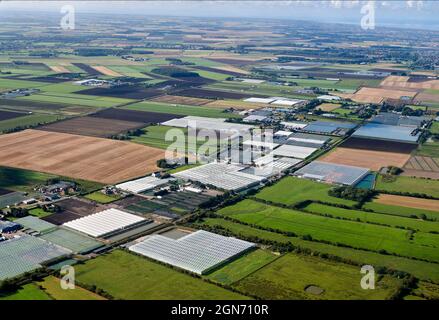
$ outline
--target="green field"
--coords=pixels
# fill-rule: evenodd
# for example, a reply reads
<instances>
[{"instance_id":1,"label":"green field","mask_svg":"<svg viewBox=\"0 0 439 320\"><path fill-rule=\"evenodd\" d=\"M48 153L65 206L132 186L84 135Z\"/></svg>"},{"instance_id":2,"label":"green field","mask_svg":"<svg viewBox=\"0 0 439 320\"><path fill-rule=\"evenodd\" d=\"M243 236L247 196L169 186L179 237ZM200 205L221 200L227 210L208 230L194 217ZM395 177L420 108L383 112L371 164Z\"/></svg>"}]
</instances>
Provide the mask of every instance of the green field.
<instances>
[{"instance_id":1,"label":"green field","mask_svg":"<svg viewBox=\"0 0 439 320\"><path fill-rule=\"evenodd\" d=\"M312 200L344 205L351 206L355 204L354 201L337 198L329 196L327 192L331 189L331 185L316 182L306 179L302 179L294 177L286 177L281 180L272 186L262 189L256 196L257 198L265 200L289 205L296 204L303 201Z\"/></svg>"},{"instance_id":2,"label":"green field","mask_svg":"<svg viewBox=\"0 0 439 320\"><path fill-rule=\"evenodd\" d=\"M115 101L111 98L102 97L96 96L91 100L88 96L77 94L69 94L57 93L53 94L46 93L42 94L37 94L20 98L18 99L25 100L53 103L59 103L77 105L83 106L98 107L114 107L122 103L119 101Z\"/></svg>"},{"instance_id":3,"label":"green field","mask_svg":"<svg viewBox=\"0 0 439 320\"><path fill-rule=\"evenodd\" d=\"M256 225L265 228L270 228L284 232L292 232L299 236L311 236L314 240L325 241L335 244L339 243L347 246L375 251L385 250L387 252L407 257L411 257L430 261L439 262L439 236L434 234L417 232L415 238L411 240L409 231L401 229L365 223L330 218L298 211L269 205L251 200L244 200L234 205L218 210L219 214L233 218L245 223Z\"/></svg>"},{"instance_id":4,"label":"green field","mask_svg":"<svg viewBox=\"0 0 439 320\"><path fill-rule=\"evenodd\" d=\"M439 135L439 122L435 122L431 125L430 130L430 131L432 134L436 134Z\"/></svg>"},{"instance_id":5,"label":"green field","mask_svg":"<svg viewBox=\"0 0 439 320\"><path fill-rule=\"evenodd\" d=\"M224 112L222 109L197 106L198 107L190 106L168 104L155 102L148 102L143 102L135 103L122 108L126 109L142 111L149 111L154 112L175 114L179 115L194 116L206 117L217 118L241 118L238 114L228 112Z\"/></svg>"},{"instance_id":6,"label":"green field","mask_svg":"<svg viewBox=\"0 0 439 320\"><path fill-rule=\"evenodd\" d=\"M42 114L34 113L36 114L27 115L22 117L1 121L0 122L0 132L6 131L12 129L19 127L33 127L38 125L57 121L66 117L59 115L46 114Z\"/></svg>"},{"instance_id":7,"label":"green field","mask_svg":"<svg viewBox=\"0 0 439 320\"><path fill-rule=\"evenodd\" d=\"M76 179L77 180L73 180L69 178L61 177L55 175L32 171L21 169L5 167L0 167L0 188L10 189L12 190L21 191L32 192L35 186L45 184L48 179L59 178L62 180L64 179L68 181L74 181L80 184L81 189L81 193L88 193L102 188L104 186L102 184L95 182Z\"/></svg>"},{"instance_id":8,"label":"green field","mask_svg":"<svg viewBox=\"0 0 439 320\"><path fill-rule=\"evenodd\" d=\"M29 214L36 217L41 218L45 217L52 214L52 212L47 212L40 208L36 208L29 210Z\"/></svg>"},{"instance_id":9,"label":"green field","mask_svg":"<svg viewBox=\"0 0 439 320\"><path fill-rule=\"evenodd\" d=\"M367 264L377 266L385 267L390 269L403 271L411 274L421 279L433 281L439 283L439 270L436 263L430 263L406 258L380 254L379 253L343 247L317 242L304 240L296 237L289 237L285 235L260 229L253 228L249 226L219 218L207 218L201 223L195 225L200 227L207 226L215 229L226 230L238 237L251 238L257 238L276 242L284 244L290 243L301 248L311 250L315 252L337 256L347 260L355 262L362 265Z\"/></svg>"},{"instance_id":10,"label":"green field","mask_svg":"<svg viewBox=\"0 0 439 320\"><path fill-rule=\"evenodd\" d=\"M142 300L165 299L179 299L184 300L193 299L197 300L212 299L221 299L234 300L247 299L247 297L232 292L199 279L146 259L120 250L116 250L108 254L96 258L76 267L76 277L79 282L89 285L96 285L96 287L102 289L117 299Z\"/></svg>"},{"instance_id":11,"label":"green field","mask_svg":"<svg viewBox=\"0 0 439 320\"><path fill-rule=\"evenodd\" d=\"M51 276L44 278L45 279L37 284L42 287L45 293L55 300L105 300L104 298L94 293L84 289L78 286L75 286L75 289L67 290L62 289L60 285L60 280L53 276Z\"/></svg>"},{"instance_id":12,"label":"green field","mask_svg":"<svg viewBox=\"0 0 439 320\"><path fill-rule=\"evenodd\" d=\"M437 212L420 209L406 207L383 204L373 201L372 202L368 202L363 205L363 208L375 211L375 212L387 214L407 217L411 217L415 216L419 218L425 215L429 219L435 220L439 221L439 208Z\"/></svg>"},{"instance_id":13,"label":"green field","mask_svg":"<svg viewBox=\"0 0 439 320\"><path fill-rule=\"evenodd\" d=\"M252 251L237 259L228 264L220 269L215 271L206 277L212 280L224 284L230 285L246 277L255 272L261 268L275 260L275 259L279 257L275 255L268 251L257 249L259 250Z\"/></svg>"},{"instance_id":14,"label":"green field","mask_svg":"<svg viewBox=\"0 0 439 320\"><path fill-rule=\"evenodd\" d=\"M439 160L439 142L437 141L435 142L428 142L423 144L419 146L418 150L416 151L416 155L433 157L434 158L438 158Z\"/></svg>"},{"instance_id":15,"label":"green field","mask_svg":"<svg viewBox=\"0 0 439 320\"><path fill-rule=\"evenodd\" d=\"M376 183L376 190L391 192L400 192L415 193L424 194L438 198L439 198L439 180L433 180L418 178L402 176L394 177L394 181L386 182L382 175L378 175Z\"/></svg>"},{"instance_id":16,"label":"green field","mask_svg":"<svg viewBox=\"0 0 439 320\"><path fill-rule=\"evenodd\" d=\"M389 298L397 291L401 284L401 280L385 275L375 283L375 290L365 290L361 288L361 281L362 275L359 267L321 259L314 257L290 254L286 254L272 263L235 284L234 286L243 292L253 293L264 299L280 299L303 300L313 299L336 300L384 300ZM323 290L321 294L307 292L306 289L310 286L315 286Z\"/></svg>"},{"instance_id":17,"label":"green field","mask_svg":"<svg viewBox=\"0 0 439 320\"><path fill-rule=\"evenodd\" d=\"M307 211L324 215L328 215L339 218L379 224L395 227L399 227L422 231L425 232L439 232L439 223L435 222L425 221L409 218L379 213L374 213L358 210L350 210L316 203L312 203L303 209ZM436 216L439 217L439 212Z\"/></svg>"},{"instance_id":18,"label":"green field","mask_svg":"<svg viewBox=\"0 0 439 320\"><path fill-rule=\"evenodd\" d=\"M103 193L99 191L95 191L95 192L85 195L84 197L90 200L96 201L96 202L104 204L110 203L119 199L120 199L120 196L114 195L108 195Z\"/></svg>"},{"instance_id":19,"label":"green field","mask_svg":"<svg viewBox=\"0 0 439 320\"><path fill-rule=\"evenodd\" d=\"M51 300L51 297L49 296L41 289L36 285L32 283L31 284L27 284L25 285L20 289L16 292L5 296L0 296L0 300Z\"/></svg>"}]
</instances>

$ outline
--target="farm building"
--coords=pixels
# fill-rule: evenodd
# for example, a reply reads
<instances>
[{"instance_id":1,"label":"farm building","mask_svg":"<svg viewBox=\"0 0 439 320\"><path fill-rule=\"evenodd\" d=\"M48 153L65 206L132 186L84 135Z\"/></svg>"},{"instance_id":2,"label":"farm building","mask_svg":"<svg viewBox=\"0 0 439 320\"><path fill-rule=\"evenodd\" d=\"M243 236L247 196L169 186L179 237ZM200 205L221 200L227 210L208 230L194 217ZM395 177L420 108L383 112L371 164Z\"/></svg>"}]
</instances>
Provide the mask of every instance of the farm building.
<instances>
[{"instance_id":1,"label":"farm building","mask_svg":"<svg viewBox=\"0 0 439 320\"><path fill-rule=\"evenodd\" d=\"M21 203L25 200L30 198L27 196L22 192L12 192L2 195L0 195L0 208L4 208L10 206L16 205Z\"/></svg>"},{"instance_id":2,"label":"farm building","mask_svg":"<svg viewBox=\"0 0 439 320\"><path fill-rule=\"evenodd\" d=\"M28 235L1 242L0 243L0 280L16 277L26 272L29 272L39 268L44 264L46 264L61 258L69 256L71 253L69 250L65 249L38 238Z\"/></svg>"},{"instance_id":3,"label":"farm building","mask_svg":"<svg viewBox=\"0 0 439 320\"><path fill-rule=\"evenodd\" d=\"M62 228L58 228L48 232L38 237L40 238L64 248L68 249L75 253L79 253L82 254L90 252L98 248L103 246L103 244L91 238L77 232L76 232Z\"/></svg>"},{"instance_id":4,"label":"farm building","mask_svg":"<svg viewBox=\"0 0 439 320\"><path fill-rule=\"evenodd\" d=\"M298 132L291 135L289 138L290 141L294 141L310 143L318 144L323 145L329 141L331 140L331 138L327 136L325 136L313 134L302 133Z\"/></svg>"},{"instance_id":5,"label":"farm building","mask_svg":"<svg viewBox=\"0 0 439 320\"><path fill-rule=\"evenodd\" d=\"M202 275L253 248L256 245L253 243L200 230L182 237L176 240L160 235L149 236L143 241L130 247L129 250L153 259L184 269Z\"/></svg>"},{"instance_id":6,"label":"farm building","mask_svg":"<svg viewBox=\"0 0 439 320\"><path fill-rule=\"evenodd\" d=\"M301 177L309 179L322 181L330 183L341 184L351 186L356 184L364 178L369 173L369 169L365 168L329 163L318 161L314 161L309 164L295 172L295 175Z\"/></svg>"},{"instance_id":7,"label":"farm building","mask_svg":"<svg viewBox=\"0 0 439 320\"><path fill-rule=\"evenodd\" d=\"M176 177L185 180L192 181L196 181L206 185L211 185L217 188L232 191L239 191L258 185L266 179L252 174L241 172L245 167L237 165L233 165L224 163L210 163L173 174Z\"/></svg>"},{"instance_id":8,"label":"farm building","mask_svg":"<svg viewBox=\"0 0 439 320\"><path fill-rule=\"evenodd\" d=\"M142 217L112 208L68 222L63 224L63 226L86 234L96 238L106 238L124 231L124 230L131 229L150 222L150 221Z\"/></svg>"},{"instance_id":9,"label":"farm building","mask_svg":"<svg viewBox=\"0 0 439 320\"><path fill-rule=\"evenodd\" d=\"M14 221L17 223L23 226L23 227L25 231L30 233L32 232L43 233L56 228L56 225L53 224L33 216L25 216L27 217L20 218Z\"/></svg>"},{"instance_id":10,"label":"farm building","mask_svg":"<svg viewBox=\"0 0 439 320\"><path fill-rule=\"evenodd\" d=\"M385 125L402 126L407 127L415 127L413 128L420 127L424 123L430 121L430 118L426 117L410 116L404 116L400 114L387 112L385 113L380 113L372 118L369 122L377 123Z\"/></svg>"},{"instance_id":11,"label":"farm building","mask_svg":"<svg viewBox=\"0 0 439 320\"><path fill-rule=\"evenodd\" d=\"M244 122L250 122L248 123L255 122L263 122L268 120L269 118L266 116L260 115L256 115L252 114L243 119Z\"/></svg>"},{"instance_id":12,"label":"farm building","mask_svg":"<svg viewBox=\"0 0 439 320\"><path fill-rule=\"evenodd\" d=\"M252 97L244 100L245 102L256 103L268 104L274 101L276 99L272 98L262 98Z\"/></svg>"},{"instance_id":13,"label":"farm building","mask_svg":"<svg viewBox=\"0 0 439 320\"><path fill-rule=\"evenodd\" d=\"M352 137L357 138L372 139L397 142L406 143L416 144L420 137L420 133L416 129L412 127L400 126L389 125L371 122L371 123L366 124L355 131Z\"/></svg>"},{"instance_id":14,"label":"farm building","mask_svg":"<svg viewBox=\"0 0 439 320\"><path fill-rule=\"evenodd\" d=\"M171 180L169 179L160 179L156 177L152 176L148 176L142 178L133 180L123 183L116 185L117 188L125 191L135 193L139 193L150 190L167 183Z\"/></svg>"},{"instance_id":15,"label":"farm building","mask_svg":"<svg viewBox=\"0 0 439 320\"><path fill-rule=\"evenodd\" d=\"M304 122L295 121L293 122L281 122L281 125L288 129L301 129L307 126L310 123Z\"/></svg>"},{"instance_id":16,"label":"farm building","mask_svg":"<svg viewBox=\"0 0 439 320\"><path fill-rule=\"evenodd\" d=\"M317 99L327 101L337 101L341 100L341 98L337 96L327 95L320 95L322 96L318 96Z\"/></svg>"},{"instance_id":17,"label":"farm building","mask_svg":"<svg viewBox=\"0 0 439 320\"><path fill-rule=\"evenodd\" d=\"M219 131L228 132L247 132L255 126L226 122L226 119L220 118L213 118L189 116L182 118L174 119L161 123L164 125L174 127L186 128L203 129Z\"/></svg>"},{"instance_id":18,"label":"farm building","mask_svg":"<svg viewBox=\"0 0 439 320\"><path fill-rule=\"evenodd\" d=\"M304 100L293 99L289 99L278 97L274 97L275 100L270 103L272 105L276 105L290 107L298 107L303 105L307 102Z\"/></svg>"},{"instance_id":19,"label":"farm building","mask_svg":"<svg viewBox=\"0 0 439 320\"><path fill-rule=\"evenodd\" d=\"M9 221L0 221L0 233L7 233L14 232L20 229L21 228L20 224Z\"/></svg>"},{"instance_id":20,"label":"farm building","mask_svg":"<svg viewBox=\"0 0 439 320\"><path fill-rule=\"evenodd\" d=\"M312 154L318 149L316 148L306 147L284 144L286 145L282 145L274 150L273 151L273 155L281 157L288 157L300 159L304 159L308 157Z\"/></svg>"},{"instance_id":21,"label":"farm building","mask_svg":"<svg viewBox=\"0 0 439 320\"><path fill-rule=\"evenodd\" d=\"M311 123L302 129L303 131L317 133L327 134L340 135L344 135L350 130L355 128L356 124L345 122L316 121Z\"/></svg>"}]
</instances>

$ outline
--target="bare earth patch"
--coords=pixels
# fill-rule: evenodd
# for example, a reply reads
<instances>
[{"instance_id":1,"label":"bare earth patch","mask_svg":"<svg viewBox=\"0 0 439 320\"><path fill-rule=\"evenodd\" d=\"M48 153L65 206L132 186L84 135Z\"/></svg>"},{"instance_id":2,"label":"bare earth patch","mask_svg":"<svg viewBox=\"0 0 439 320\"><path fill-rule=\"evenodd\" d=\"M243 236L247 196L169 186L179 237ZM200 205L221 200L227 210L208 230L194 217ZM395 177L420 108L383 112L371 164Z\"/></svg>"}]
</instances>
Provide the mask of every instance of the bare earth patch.
<instances>
[{"instance_id":1,"label":"bare earth patch","mask_svg":"<svg viewBox=\"0 0 439 320\"><path fill-rule=\"evenodd\" d=\"M428 210L435 211L439 211L439 200L424 199L418 198L401 196L393 195L381 194L375 201L378 203L390 205L400 206L412 208Z\"/></svg>"},{"instance_id":2,"label":"bare earth patch","mask_svg":"<svg viewBox=\"0 0 439 320\"><path fill-rule=\"evenodd\" d=\"M340 164L355 166L367 168L376 171L380 170L382 167L391 166L403 167L410 157L409 154L391 152L375 151L358 149L344 148L339 147L334 151L321 158L320 160L326 162Z\"/></svg>"},{"instance_id":3,"label":"bare earth patch","mask_svg":"<svg viewBox=\"0 0 439 320\"><path fill-rule=\"evenodd\" d=\"M99 182L108 184L112 184L142 176L157 170L156 161L164 157L164 150L149 147L127 142L62 133L48 132L40 130L27 130L19 132L0 136L0 165L50 173L75 178Z\"/></svg>"},{"instance_id":4,"label":"bare earth patch","mask_svg":"<svg viewBox=\"0 0 439 320\"><path fill-rule=\"evenodd\" d=\"M92 68L101 73L108 76L119 77L123 76L119 73L108 68L104 66L92 66Z\"/></svg>"}]
</instances>

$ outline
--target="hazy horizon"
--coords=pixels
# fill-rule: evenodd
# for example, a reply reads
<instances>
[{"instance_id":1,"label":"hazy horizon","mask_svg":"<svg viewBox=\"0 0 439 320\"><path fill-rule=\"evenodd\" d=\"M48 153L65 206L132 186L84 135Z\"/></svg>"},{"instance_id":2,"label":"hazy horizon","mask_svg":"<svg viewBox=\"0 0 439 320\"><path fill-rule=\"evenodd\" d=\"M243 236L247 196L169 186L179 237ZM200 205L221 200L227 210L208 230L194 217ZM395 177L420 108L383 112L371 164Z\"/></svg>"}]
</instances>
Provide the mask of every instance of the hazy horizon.
<instances>
[{"instance_id":1,"label":"hazy horizon","mask_svg":"<svg viewBox=\"0 0 439 320\"><path fill-rule=\"evenodd\" d=\"M256 18L302 20L333 23L360 24L362 7L367 1L354 0L350 1L342 1L338 0L326 1L318 0L314 1L12 1L0 2L0 12L17 11L48 12L59 13L60 8L66 4L74 4L77 13L128 14L158 16L203 17L230 18ZM439 20L437 16L439 12L439 1L376 1L376 28L389 26L394 27L422 29L439 30Z\"/></svg>"}]
</instances>

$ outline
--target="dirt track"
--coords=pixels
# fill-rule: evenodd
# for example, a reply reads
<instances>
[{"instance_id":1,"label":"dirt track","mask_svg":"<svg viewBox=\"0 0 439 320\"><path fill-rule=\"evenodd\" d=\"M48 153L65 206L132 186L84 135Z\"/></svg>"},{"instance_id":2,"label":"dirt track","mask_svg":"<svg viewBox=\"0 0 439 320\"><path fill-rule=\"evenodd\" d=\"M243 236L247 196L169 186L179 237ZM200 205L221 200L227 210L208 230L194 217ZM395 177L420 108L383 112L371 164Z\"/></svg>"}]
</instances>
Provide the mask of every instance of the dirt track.
<instances>
[{"instance_id":1,"label":"dirt track","mask_svg":"<svg viewBox=\"0 0 439 320\"><path fill-rule=\"evenodd\" d=\"M156 161L164 157L164 150L144 146L127 142L98 138L61 133L48 132L40 130L26 130L19 132L0 136L0 165L50 173L69 177L95 181L108 184L112 184L147 174L157 170Z\"/></svg>"},{"instance_id":2,"label":"dirt track","mask_svg":"<svg viewBox=\"0 0 439 320\"><path fill-rule=\"evenodd\" d=\"M421 209L434 211L438 211L439 216L439 200L424 199L409 197L393 195L381 194L375 201L379 203L391 205L407 207Z\"/></svg>"}]
</instances>

